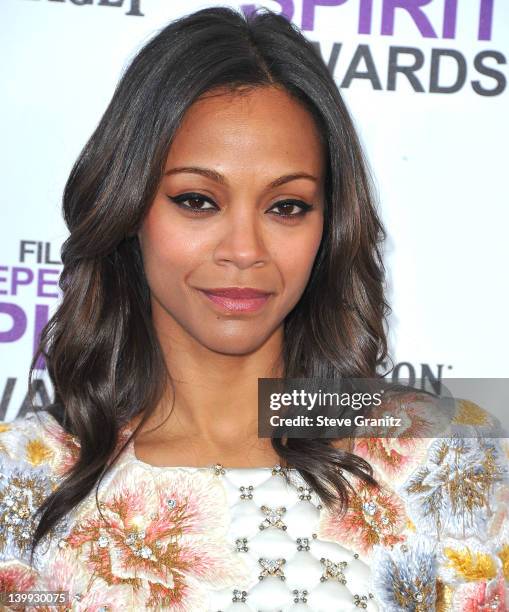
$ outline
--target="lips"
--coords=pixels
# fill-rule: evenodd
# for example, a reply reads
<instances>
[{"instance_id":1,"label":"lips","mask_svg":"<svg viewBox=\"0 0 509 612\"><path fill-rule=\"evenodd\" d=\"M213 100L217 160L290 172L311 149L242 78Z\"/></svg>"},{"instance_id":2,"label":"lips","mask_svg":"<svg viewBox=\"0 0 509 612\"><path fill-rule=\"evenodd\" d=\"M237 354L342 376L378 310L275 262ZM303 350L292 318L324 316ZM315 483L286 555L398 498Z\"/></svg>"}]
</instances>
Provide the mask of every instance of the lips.
<instances>
[{"instance_id":1,"label":"lips","mask_svg":"<svg viewBox=\"0 0 509 612\"><path fill-rule=\"evenodd\" d=\"M242 288L233 287L229 288L224 288L208 289L202 290L209 294L234 299L244 299L259 298L268 296L270 292L266 292L252 288Z\"/></svg>"},{"instance_id":2,"label":"lips","mask_svg":"<svg viewBox=\"0 0 509 612\"><path fill-rule=\"evenodd\" d=\"M257 311L264 307L271 295L271 293L252 288L247 288L231 287L227 288L201 289L201 293L207 297L209 303L213 304L214 308L224 312L245 313Z\"/></svg>"}]
</instances>

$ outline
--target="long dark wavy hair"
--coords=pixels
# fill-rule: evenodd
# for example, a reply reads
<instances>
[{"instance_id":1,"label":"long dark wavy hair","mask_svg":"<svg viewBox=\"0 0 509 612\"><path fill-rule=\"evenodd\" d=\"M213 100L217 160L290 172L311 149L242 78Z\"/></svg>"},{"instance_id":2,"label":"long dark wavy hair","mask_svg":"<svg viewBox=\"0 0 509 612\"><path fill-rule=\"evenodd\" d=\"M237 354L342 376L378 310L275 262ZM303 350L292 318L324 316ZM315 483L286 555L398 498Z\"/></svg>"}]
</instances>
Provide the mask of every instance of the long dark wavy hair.
<instances>
[{"instance_id":1,"label":"long dark wavy hair","mask_svg":"<svg viewBox=\"0 0 509 612\"><path fill-rule=\"evenodd\" d=\"M171 141L187 109L203 94L217 87L231 92L240 87L280 86L309 110L315 120L327 153L323 236L306 290L284 322L284 377L358 378L383 376L379 369L387 360L386 317L392 311L385 300L381 245L386 236L375 203L373 181L350 115L329 70L313 44L287 18L264 8L247 16L226 6L203 9L172 21L143 46L126 69L101 120L73 166L63 194L63 215L70 234L61 248L63 268L59 283L63 294L61 304L42 331L39 345L30 367L29 390L37 359L43 354L54 389L54 401L46 408L67 432L77 438L80 450L75 464L39 508L40 519L33 535L32 551L60 520L93 490L155 408L171 381L152 321L150 295L136 234L160 184ZM337 502L345 509L349 498L349 484L345 471L375 486L371 465L357 455L335 448L329 439L272 438L273 447L286 465L296 468L328 508ZM140 412L144 417L124 444L119 444L119 430Z\"/></svg>"}]
</instances>

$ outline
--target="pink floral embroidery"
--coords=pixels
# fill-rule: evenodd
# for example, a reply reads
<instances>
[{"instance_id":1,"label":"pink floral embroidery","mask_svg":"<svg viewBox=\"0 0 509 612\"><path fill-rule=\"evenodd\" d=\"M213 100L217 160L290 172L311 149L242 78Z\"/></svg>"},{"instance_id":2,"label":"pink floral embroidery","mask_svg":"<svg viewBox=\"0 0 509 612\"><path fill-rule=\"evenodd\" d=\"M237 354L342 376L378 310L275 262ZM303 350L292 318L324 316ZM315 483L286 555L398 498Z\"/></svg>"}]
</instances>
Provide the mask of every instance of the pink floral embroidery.
<instances>
[{"instance_id":1,"label":"pink floral embroidery","mask_svg":"<svg viewBox=\"0 0 509 612\"><path fill-rule=\"evenodd\" d=\"M88 571L108 585L129 585L137 598L145 599L145 606L171 606L171 610L182 611L204 608L207 589L231 586L249 579L249 568L235 554L225 538L230 520L225 490L211 472L166 472L149 471L135 464L129 464L124 468L119 469L99 496L102 519L94 504L82 510L74 527L65 540L70 547L78 552L80 560L88 566Z\"/></svg>"},{"instance_id":2,"label":"pink floral embroidery","mask_svg":"<svg viewBox=\"0 0 509 612\"><path fill-rule=\"evenodd\" d=\"M124 586L109 588L100 578L96 579L97 589L89 590L89 577L86 573L86 568L77 560L75 552L70 550L59 550L50 566L50 570L43 575L38 575L35 571L16 562L11 562L0 567L0 591L33 591L68 592L69 600L61 605L54 603L47 605L41 604L19 608L27 612L65 612L71 609L77 612L99 612L104 609L113 610L142 609L143 601L138 601L139 606L133 605L133 596L131 588ZM19 610L15 606L9 610Z\"/></svg>"},{"instance_id":3,"label":"pink floral embroidery","mask_svg":"<svg viewBox=\"0 0 509 612\"><path fill-rule=\"evenodd\" d=\"M318 534L319 538L335 541L350 547L364 559L368 559L375 545L391 546L406 539L404 532L407 521L404 505L401 499L394 493L385 488L380 478L375 474L378 482L383 485L379 488L373 487L359 481L354 484L355 493L351 495L348 508L345 514L334 513L324 509L321 514Z\"/></svg>"},{"instance_id":4,"label":"pink floral embroidery","mask_svg":"<svg viewBox=\"0 0 509 612\"><path fill-rule=\"evenodd\" d=\"M79 444L75 438L66 432L50 414L43 413L37 418L44 418L44 440L50 447L53 451L53 455L51 462L54 474L59 477L65 475L72 467L78 459L80 450Z\"/></svg>"},{"instance_id":5,"label":"pink floral embroidery","mask_svg":"<svg viewBox=\"0 0 509 612\"><path fill-rule=\"evenodd\" d=\"M74 465L79 458L80 448L79 440L64 430L54 418L48 412L42 412L37 418L44 418L44 442L49 446L52 451L52 457L50 461L55 476L60 477L65 475ZM131 432L127 425L120 429L118 440L114 454L119 450Z\"/></svg>"},{"instance_id":6,"label":"pink floral embroidery","mask_svg":"<svg viewBox=\"0 0 509 612\"><path fill-rule=\"evenodd\" d=\"M38 574L28 566L16 560L0 562L0 594L19 591L27 591L35 588L38 578ZM24 605L20 605L12 604L5 608L14 612L27 610Z\"/></svg>"},{"instance_id":7,"label":"pink floral embroidery","mask_svg":"<svg viewBox=\"0 0 509 612\"><path fill-rule=\"evenodd\" d=\"M438 432L442 433L447 424L447 417L441 415L431 399L422 394L410 393L389 401L373 411L369 416L374 418L378 418L389 415L402 420L400 425L388 431L386 437L362 437L355 440L353 452L367 460L383 477L387 482L396 483L404 482L419 463L423 461L432 438Z\"/></svg>"},{"instance_id":8,"label":"pink floral embroidery","mask_svg":"<svg viewBox=\"0 0 509 612\"><path fill-rule=\"evenodd\" d=\"M38 575L33 569L21 562L13 560L0 562L0 592L5 592L17 590L29 590L36 584Z\"/></svg>"},{"instance_id":9,"label":"pink floral embroidery","mask_svg":"<svg viewBox=\"0 0 509 612\"><path fill-rule=\"evenodd\" d=\"M506 612L506 600L504 582L504 576L500 575L496 578L489 581L484 580L479 582L463 584L459 586L454 595L453 600L453 609L465 612Z\"/></svg>"}]
</instances>

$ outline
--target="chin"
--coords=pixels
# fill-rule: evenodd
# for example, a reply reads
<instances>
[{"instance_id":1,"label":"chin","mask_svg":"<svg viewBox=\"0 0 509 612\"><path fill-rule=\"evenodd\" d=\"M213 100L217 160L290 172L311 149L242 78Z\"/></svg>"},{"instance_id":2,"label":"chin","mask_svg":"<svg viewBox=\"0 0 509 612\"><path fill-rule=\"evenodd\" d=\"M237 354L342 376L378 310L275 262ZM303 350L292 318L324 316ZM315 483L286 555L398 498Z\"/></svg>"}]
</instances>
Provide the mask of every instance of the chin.
<instances>
[{"instance_id":1,"label":"chin","mask_svg":"<svg viewBox=\"0 0 509 612\"><path fill-rule=\"evenodd\" d=\"M263 334L258 333L251 335L242 334L222 335L214 335L214 337L199 339L200 342L210 350L225 355L246 355L259 349L266 340L267 336Z\"/></svg>"}]
</instances>

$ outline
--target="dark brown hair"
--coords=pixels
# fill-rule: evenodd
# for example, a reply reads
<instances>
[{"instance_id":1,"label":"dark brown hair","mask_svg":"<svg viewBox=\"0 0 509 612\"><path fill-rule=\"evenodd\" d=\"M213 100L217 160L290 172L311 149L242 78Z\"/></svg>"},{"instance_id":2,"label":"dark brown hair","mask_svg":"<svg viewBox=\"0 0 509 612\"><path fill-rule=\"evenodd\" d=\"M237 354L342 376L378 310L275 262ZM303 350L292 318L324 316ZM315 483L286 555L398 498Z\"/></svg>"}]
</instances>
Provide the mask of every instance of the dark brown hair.
<instances>
[{"instance_id":1,"label":"dark brown hair","mask_svg":"<svg viewBox=\"0 0 509 612\"><path fill-rule=\"evenodd\" d=\"M138 413L144 413L140 428L171 383L151 318L150 296L136 233L158 189L172 138L187 109L201 95L217 88L235 91L240 87L280 86L305 106L315 119L327 153L323 236L308 284L300 300L284 321L284 377L383 377L378 370L388 357L384 325L390 309L384 298L384 270L380 248L385 234L377 212L372 182L354 125L337 87L321 56L293 23L265 8L248 16L224 6L198 10L168 24L138 52L123 75L100 122L72 168L63 196L63 213L70 235L62 246L61 303L41 334L40 343L30 369L29 382L39 356L43 354L54 389L54 402L47 408L67 432L77 437L80 447L79 458L60 484L39 508L40 520L34 534L32 552L44 536L97 485L125 445L118 447L120 428ZM346 472L374 485L370 464L358 456L333 447L328 439L273 439L273 446L285 464L295 467L328 507L338 501L343 508L349 499Z\"/></svg>"}]
</instances>

